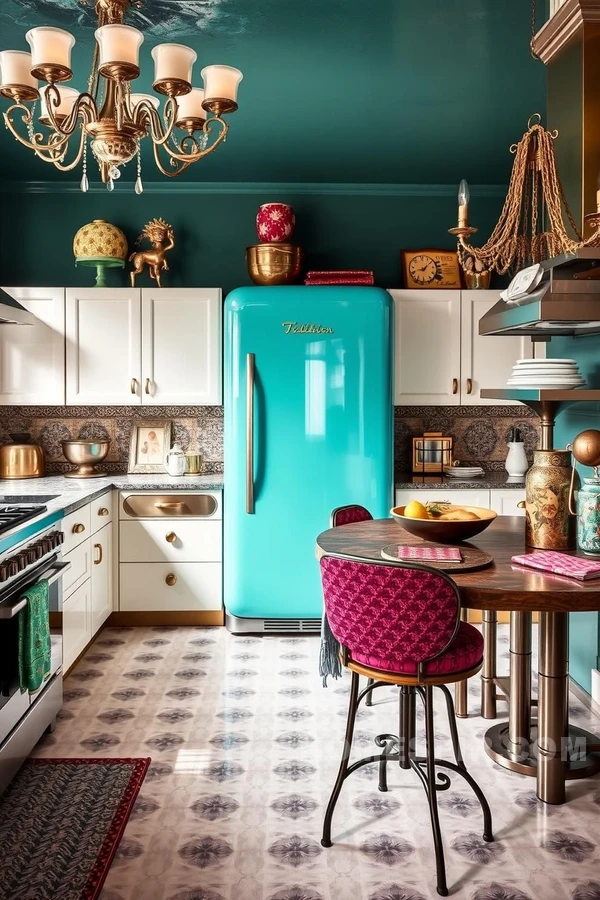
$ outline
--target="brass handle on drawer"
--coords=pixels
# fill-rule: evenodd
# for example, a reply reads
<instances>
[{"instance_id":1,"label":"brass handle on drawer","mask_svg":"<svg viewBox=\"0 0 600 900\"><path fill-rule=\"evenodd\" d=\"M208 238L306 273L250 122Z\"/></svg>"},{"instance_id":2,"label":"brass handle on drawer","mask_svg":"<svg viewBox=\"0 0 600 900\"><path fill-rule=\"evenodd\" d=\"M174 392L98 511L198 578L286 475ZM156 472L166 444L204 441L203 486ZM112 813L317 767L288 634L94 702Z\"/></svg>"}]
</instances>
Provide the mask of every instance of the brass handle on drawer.
<instances>
[{"instance_id":1,"label":"brass handle on drawer","mask_svg":"<svg viewBox=\"0 0 600 900\"><path fill-rule=\"evenodd\" d=\"M102 545L98 543L97 543L95 544L94 545L94 549L98 551L98 558L94 560L94 565L98 565L102 563L103 557L103 552Z\"/></svg>"},{"instance_id":2,"label":"brass handle on drawer","mask_svg":"<svg viewBox=\"0 0 600 900\"><path fill-rule=\"evenodd\" d=\"M165 581L168 586L173 586L177 583L177 577L174 573L170 573L166 576Z\"/></svg>"},{"instance_id":3,"label":"brass handle on drawer","mask_svg":"<svg viewBox=\"0 0 600 900\"><path fill-rule=\"evenodd\" d=\"M72 533L77 534L83 533L85 531L85 527L82 523L78 523L74 525L72 529Z\"/></svg>"},{"instance_id":4,"label":"brass handle on drawer","mask_svg":"<svg viewBox=\"0 0 600 900\"><path fill-rule=\"evenodd\" d=\"M130 387L131 394L137 394L137 390L138 382L136 378L132 378L131 380Z\"/></svg>"},{"instance_id":5,"label":"brass handle on drawer","mask_svg":"<svg viewBox=\"0 0 600 900\"><path fill-rule=\"evenodd\" d=\"M526 509L526 501L524 500L517 502L517 508L522 509Z\"/></svg>"},{"instance_id":6,"label":"brass handle on drawer","mask_svg":"<svg viewBox=\"0 0 600 900\"><path fill-rule=\"evenodd\" d=\"M471 394L472 392L473 387L473 383L471 378L467 378L467 394Z\"/></svg>"},{"instance_id":7,"label":"brass handle on drawer","mask_svg":"<svg viewBox=\"0 0 600 900\"><path fill-rule=\"evenodd\" d=\"M98 510L98 515L101 516L105 516L109 515L109 510L105 507L103 507Z\"/></svg>"},{"instance_id":8,"label":"brass handle on drawer","mask_svg":"<svg viewBox=\"0 0 600 900\"><path fill-rule=\"evenodd\" d=\"M151 382L150 378L146 378L145 383L145 392L148 396L150 393L150 388Z\"/></svg>"},{"instance_id":9,"label":"brass handle on drawer","mask_svg":"<svg viewBox=\"0 0 600 900\"><path fill-rule=\"evenodd\" d=\"M453 377L452 382L452 392L455 396L458 392L458 379Z\"/></svg>"},{"instance_id":10,"label":"brass handle on drawer","mask_svg":"<svg viewBox=\"0 0 600 900\"><path fill-rule=\"evenodd\" d=\"M173 532L169 532L166 536L166 541L170 543L174 543L177 539L177 535Z\"/></svg>"},{"instance_id":11,"label":"brass handle on drawer","mask_svg":"<svg viewBox=\"0 0 600 900\"><path fill-rule=\"evenodd\" d=\"M155 508L160 509L169 509L182 508L186 505L185 501L172 501L168 502L164 501L159 501L154 503Z\"/></svg>"}]
</instances>

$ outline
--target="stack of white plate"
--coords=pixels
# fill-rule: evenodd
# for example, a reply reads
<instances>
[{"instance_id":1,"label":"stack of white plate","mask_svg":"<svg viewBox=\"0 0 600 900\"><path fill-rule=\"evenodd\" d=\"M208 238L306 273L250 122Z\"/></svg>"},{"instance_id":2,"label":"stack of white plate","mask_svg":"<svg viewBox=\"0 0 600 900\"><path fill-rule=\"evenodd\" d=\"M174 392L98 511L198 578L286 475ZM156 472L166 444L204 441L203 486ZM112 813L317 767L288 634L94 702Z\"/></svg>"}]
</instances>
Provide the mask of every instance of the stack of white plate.
<instances>
[{"instance_id":1,"label":"stack of white plate","mask_svg":"<svg viewBox=\"0 0 600 900\"><path fill-rule=\"evenodd\" d=\"M476 477L483 474L484 471L482 467L476 466L468 467L455 466L451 467L446 467L444 470L445 475L456 478L467 478Z\"/></svg>"},{"instance_id":2,"label":"stack of white plate","mask_svg":"<svg viewBox=\"0 0 600 900\"><path fill-rule=\"evenodd\" d=\"M579 371L576 361L572 359L519 359L513 368L513 372L507 383L509 387L544 389L573 389L582 387L587 383Z\"/></svg>"}]
</instances>

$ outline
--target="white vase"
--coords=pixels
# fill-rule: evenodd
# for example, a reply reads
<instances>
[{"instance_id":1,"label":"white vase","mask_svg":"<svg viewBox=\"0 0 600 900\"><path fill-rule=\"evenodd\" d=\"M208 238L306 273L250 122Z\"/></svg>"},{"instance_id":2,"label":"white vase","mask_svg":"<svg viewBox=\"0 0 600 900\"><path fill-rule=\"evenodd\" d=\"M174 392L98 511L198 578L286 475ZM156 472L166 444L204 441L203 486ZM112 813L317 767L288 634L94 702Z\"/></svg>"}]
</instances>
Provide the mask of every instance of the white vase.
<instances>
[{"instance_id":1,"label":"white vase","mask_svg":"<svg viewBox=\"0 0 600 900\"><path fill-rule=\"evenodd\" d=\"M509 476L524 476L529 467L523 442L509 442L507 446L509 448L505 464L505 468Z\"/></svg>"},{"instance_id":2,"label":"white vase","mask_svg":"<svg viewBox=\"0 0 600 900\"><path fill-rule=\"evenodd\" d=\"M167 456L166 465L167 471L170 476L177 477L185 475L186 465L186 458L179 444L175 444Z\"/></svg>"}]
</instances>

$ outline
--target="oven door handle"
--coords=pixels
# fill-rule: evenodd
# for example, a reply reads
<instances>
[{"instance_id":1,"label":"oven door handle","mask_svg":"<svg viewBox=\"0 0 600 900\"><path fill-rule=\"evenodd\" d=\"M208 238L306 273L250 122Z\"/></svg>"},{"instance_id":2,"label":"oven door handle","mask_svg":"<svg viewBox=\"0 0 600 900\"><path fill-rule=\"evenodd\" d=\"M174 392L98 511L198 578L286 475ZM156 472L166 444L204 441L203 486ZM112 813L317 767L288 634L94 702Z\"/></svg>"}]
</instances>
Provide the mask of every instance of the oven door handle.
<instances>
[{"instance_id":1,"label":"oven door handle","mask_svg":"<svg viewBox=\"0 0 600 900\"><path fill-rule=\"evenodd\" d=\"M7 607L0 607L0 619L4 620L14 618L27 604L27 598L20 598L13 606ZM60 579L72 566L71 561L57 564L47 571L51 573L47 579L49 586Z\"/></svg>"}]
</instances>

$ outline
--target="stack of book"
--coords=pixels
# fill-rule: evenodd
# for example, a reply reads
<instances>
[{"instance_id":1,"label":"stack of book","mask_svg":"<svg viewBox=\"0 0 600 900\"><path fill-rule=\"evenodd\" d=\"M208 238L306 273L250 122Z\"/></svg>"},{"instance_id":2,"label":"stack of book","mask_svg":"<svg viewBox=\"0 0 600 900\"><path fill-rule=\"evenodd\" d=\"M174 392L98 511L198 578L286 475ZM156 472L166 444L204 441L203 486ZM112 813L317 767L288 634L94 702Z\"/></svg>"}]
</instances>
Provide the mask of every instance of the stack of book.
<instances>
[{"instance_id":1,"label":"stack of book","mask_svg":"<svg viewBox=\"0 0 600 900\"><path fill-rule=\"evenodd\" d=\"M372 271L366 270L325 270L323 271L309 271L306 276L305 281L306 285L374 285L374 275Z\"/></svg>"}]
</instances>

